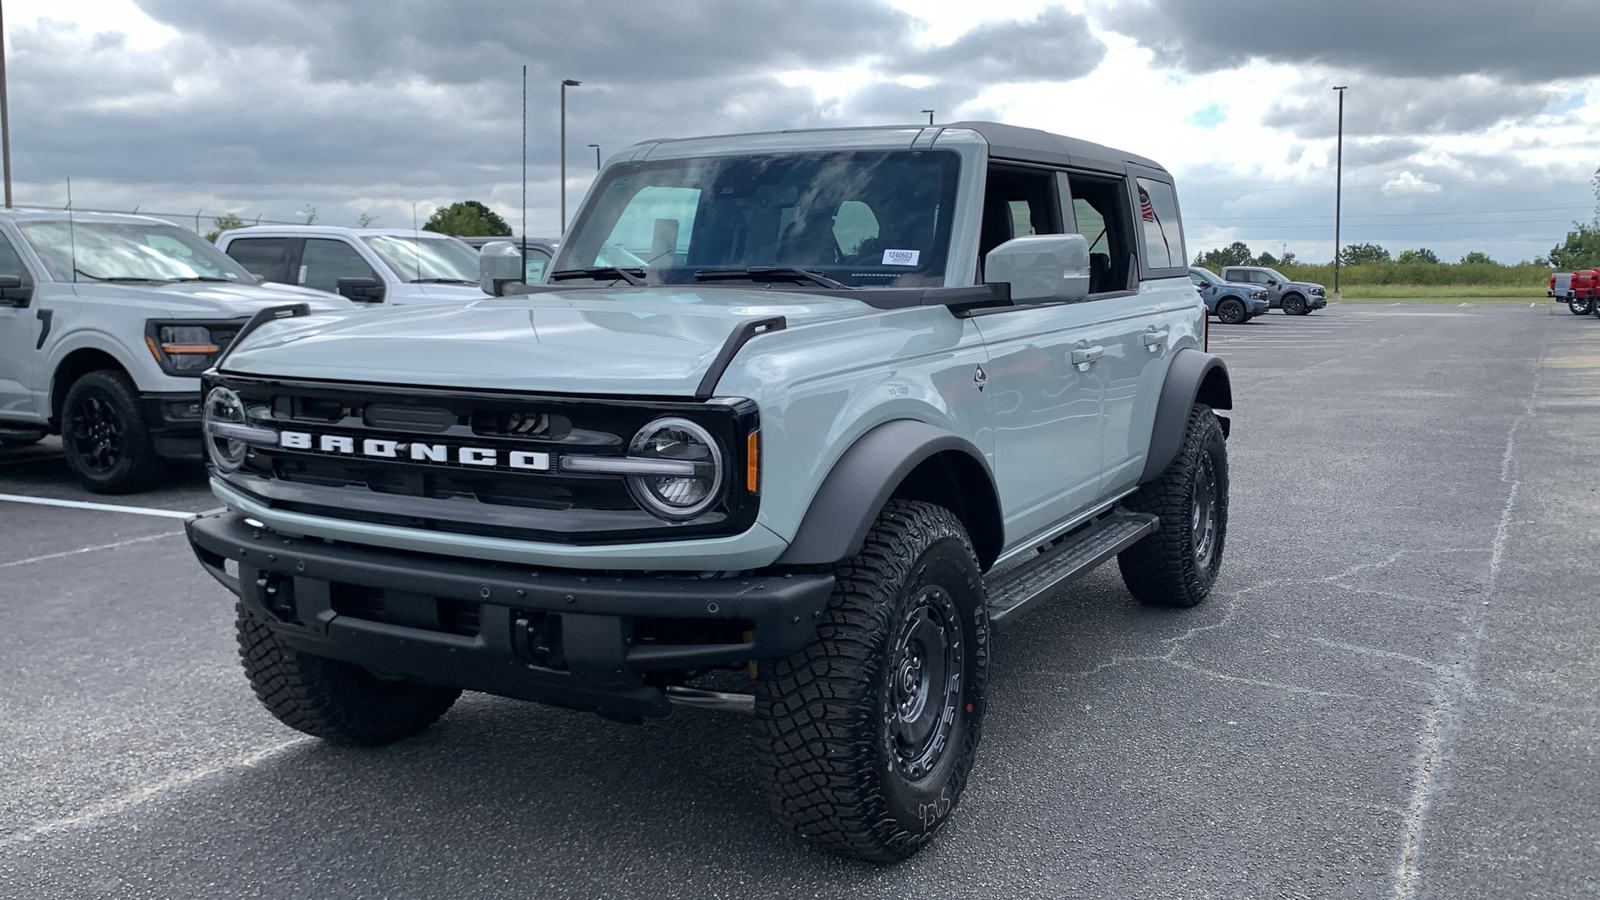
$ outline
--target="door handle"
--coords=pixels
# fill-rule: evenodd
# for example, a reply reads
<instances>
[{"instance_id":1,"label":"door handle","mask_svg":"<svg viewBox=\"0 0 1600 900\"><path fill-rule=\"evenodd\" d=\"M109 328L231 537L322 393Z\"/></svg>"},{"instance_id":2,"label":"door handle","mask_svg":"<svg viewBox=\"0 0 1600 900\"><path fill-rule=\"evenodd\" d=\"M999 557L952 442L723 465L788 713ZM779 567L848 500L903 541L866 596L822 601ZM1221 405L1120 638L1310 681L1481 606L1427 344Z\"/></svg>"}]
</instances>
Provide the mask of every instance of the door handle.
<instances>
[{"instance_id":1,"label":"door handle","mask_svg":"<svg viewBox=\"0 0 1600 900\"><path fill-rule=\"evenodd\" d=\"M1070 360L1081 370L1087 370L1090 363L1104 356L1104 347L1098 345L1090 347L1074 349Z\"/></svg>"},{"instance_id":2,"label":"door handle","mask_svg":"<svg viewBox=\"0 0 1600 900\"><path fill-rule=\"evenodd\" d=\"M1152 352L1157 352L1165 346L1169 335L1169 330L1163 330L1159 331L1149 331L1144 334L1142 339L1145 346Z\"/></svg>"}]
</instances>

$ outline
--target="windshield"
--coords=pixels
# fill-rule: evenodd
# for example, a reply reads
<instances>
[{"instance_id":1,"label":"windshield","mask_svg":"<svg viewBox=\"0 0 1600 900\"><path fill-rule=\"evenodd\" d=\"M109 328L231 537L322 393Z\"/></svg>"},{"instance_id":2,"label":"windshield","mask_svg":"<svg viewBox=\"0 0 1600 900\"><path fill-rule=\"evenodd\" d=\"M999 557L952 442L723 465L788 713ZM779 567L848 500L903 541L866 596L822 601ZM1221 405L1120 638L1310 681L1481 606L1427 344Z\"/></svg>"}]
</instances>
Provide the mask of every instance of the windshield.
<instances>
[{"instance_id":1,"label":"windshield","mask_svg":"<svg viewBox=\"0 0 1600 900\"><path fill-rule=\"evenodd\" d=\"M1286 283L1293 280L1273 269L1269 268L1265 268L1264 270L1270 276L1278 281Z\"/></svg>"},{"instance_id":2,"label":"windshield","mask_svg":"<svg viewBox=\"0 0 1600 900\"><path fill-rule=\"evenodd\" d=\"M1217 284L1222 283L1220 278L1208 270L1204 269L1190 269L1191 274L1197 278L1211 284Z\"/></svg>"},{"instance_id":3,"label":"windshield","mask_svg":"<svg viewBox=\"0 0 1600 900\"><path fill-rule=\"evenodd\" d=\"M624 268L652 283L708 283L772 278L773 270L799 268L849 286L942 286L960 161L954 153L927 151L861 151L777 154L625 164L608 169L567 237L552 269L557 273L594 267Z\"/></svg>"},{"instance_id":4,"label":"windshield","mask_svg":"<svg viewBox=\"0 0 1600 900\"><path fill-rule=\"evenodd\" d=\"M456 239L385 235L369 235L362 238L401 279L413 283L449 283L478 284L478 251Z\"/></svg>"},{"instance_id":5,"label":"windshield","mask_svg":"<svg viewBox=\"0 0 1600 900\"><path fill-rule=\"evenodd\" d=\"M56 281L88 280L145 281L222 280L255 283L256 279L235 261L195 234L171 224L155 222L50 221L19 223L19 227Z\"/></svg>"}]
</instances>

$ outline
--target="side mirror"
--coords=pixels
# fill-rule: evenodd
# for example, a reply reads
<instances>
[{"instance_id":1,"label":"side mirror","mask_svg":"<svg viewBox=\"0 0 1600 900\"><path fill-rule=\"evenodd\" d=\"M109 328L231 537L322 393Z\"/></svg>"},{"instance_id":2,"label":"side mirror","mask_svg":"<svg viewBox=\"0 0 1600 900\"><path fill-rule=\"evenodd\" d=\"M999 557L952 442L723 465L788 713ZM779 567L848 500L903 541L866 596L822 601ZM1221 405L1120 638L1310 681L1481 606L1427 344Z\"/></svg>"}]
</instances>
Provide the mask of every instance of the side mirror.
<instances>
[{"instance_id":1,"label":"side mirror","mask_svg":"<svg viewBox=\"0 0 1600 900\"><path fill-rule=\"evenodd\" d=\"M1059 302L1077 302L1088 298L1090 276L1090 258L1088 240L1080 234L1056 234L1018 237L1005 242L988 253L985 259L985 281L990 284L1010 283L1012 303Z\"/></svg>"},{"instance_id":2,"label":"side mirror","mask_svg":"<svg viewBox=\"0 0 1600 900\"><path fill-rule=\"evenodd\" d=\"M1266 283L1269 286L1277 286L1281 283L1275 279L1269 278Z\"/></svg>"},{"instance_id":3,"label":"side mirror","mask_svg":"<svg viewBox=\"0 0 1600 900\"><path fill-rule=\"evenodd\" d=\"M480 249L479 270L479 287L489 296L504 296L505 285L524 282L525 274L523 270L522 251L510 241L491 241Z\"/></svg>"},{"instance_id":4,"label":"side mirror","mask_svg":"<svg viewBox=\"0 0 1600 900\"><path fill-rule=\"evenodd\" d=\"M337 280L336 292L354 302L363 303L379 303L384 299L386 292L384 285L376 279L371 277L342 277Z\"/></svg>"},{"instance_id":5,"label":"side mirror","mask_svg":"<svg viewBox=\"0 0 1600 900\"><path fill-rule=\"evenodd\" d=\"M33 295L33 284L24 284L22 278L16 275L0 275L0 305L6 305L18 307L25 307L30 302Z\"/></svg>"}]
</instances>

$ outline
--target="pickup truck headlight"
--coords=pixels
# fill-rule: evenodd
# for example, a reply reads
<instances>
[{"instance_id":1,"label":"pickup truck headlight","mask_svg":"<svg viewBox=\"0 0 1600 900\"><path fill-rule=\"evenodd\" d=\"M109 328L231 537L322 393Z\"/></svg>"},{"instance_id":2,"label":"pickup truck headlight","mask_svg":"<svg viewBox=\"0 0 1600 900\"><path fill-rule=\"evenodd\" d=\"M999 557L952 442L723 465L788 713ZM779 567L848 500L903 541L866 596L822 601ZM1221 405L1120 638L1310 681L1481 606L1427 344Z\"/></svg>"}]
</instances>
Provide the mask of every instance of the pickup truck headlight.
<instances>
[{"instance_id":1,"label":"pickup truck headlight","mask_svg":"<svg viewBox=\"0 0 1600 900\"><path fill-rule=\"evenodd\" d=\"M156 361L167 374L182 376L198 376L213 364L223 348L239 329L242 322L171 322L149 321L146 328L146 343Z\"/></svg>"},{"instance_id":2,"label":"pickup truck headlight","mask_svg":"<svg viewBox=\"0 0 1600 900\"><path fill-rule=\"evenodd\" d=\"M661 460L662 474L638 474L627 477L630 491L638 502L654 515L667 520L683 520L699 515L718 500L723 481L723 455L716 441L704 428L686 419L672 417L655 420L641 428L630 442L629 453L630 461Z\"/></svg>"}]
</instances>

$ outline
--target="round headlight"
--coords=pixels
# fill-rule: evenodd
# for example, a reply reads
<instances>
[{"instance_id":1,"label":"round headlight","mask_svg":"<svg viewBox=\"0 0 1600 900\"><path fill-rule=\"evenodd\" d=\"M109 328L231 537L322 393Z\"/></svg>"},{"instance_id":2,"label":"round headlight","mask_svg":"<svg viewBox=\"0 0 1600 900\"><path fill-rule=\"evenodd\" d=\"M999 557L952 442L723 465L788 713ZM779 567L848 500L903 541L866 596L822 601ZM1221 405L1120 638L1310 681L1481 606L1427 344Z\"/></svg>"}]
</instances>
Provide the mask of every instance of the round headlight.
<instances>
[{"instance_id":1,"label":"round headlight","mask_svg":"<svg viewBox=\"0 0 1600 900\"><path fill-rule=\"evenodd\" d=\"M629 457L682 463L679 473L629 476L628 483L632 494L639 503L658 517L677 520L691 518L705 511L717 501L723 480L723 458L717 443L707 431L693 422L679 418L662 418L649 423L634 436L629 447Z\"/></svg>"},{"instance_id":2,"label":"round headlight","mask_svg":"<svg viewBox=\"0 0 1600 900\"><path fill-rule=\"evenodd\" d=\"M242 425L246 423L245 411L240 397L228 388L220 386L213 388L207 395L203 410L203 438L208 457L215 467L222 473L231 473L238 470L244 462L248 448L244 442L212 433L210 426L212 422Z\"/></svg>"}]
</instances>

